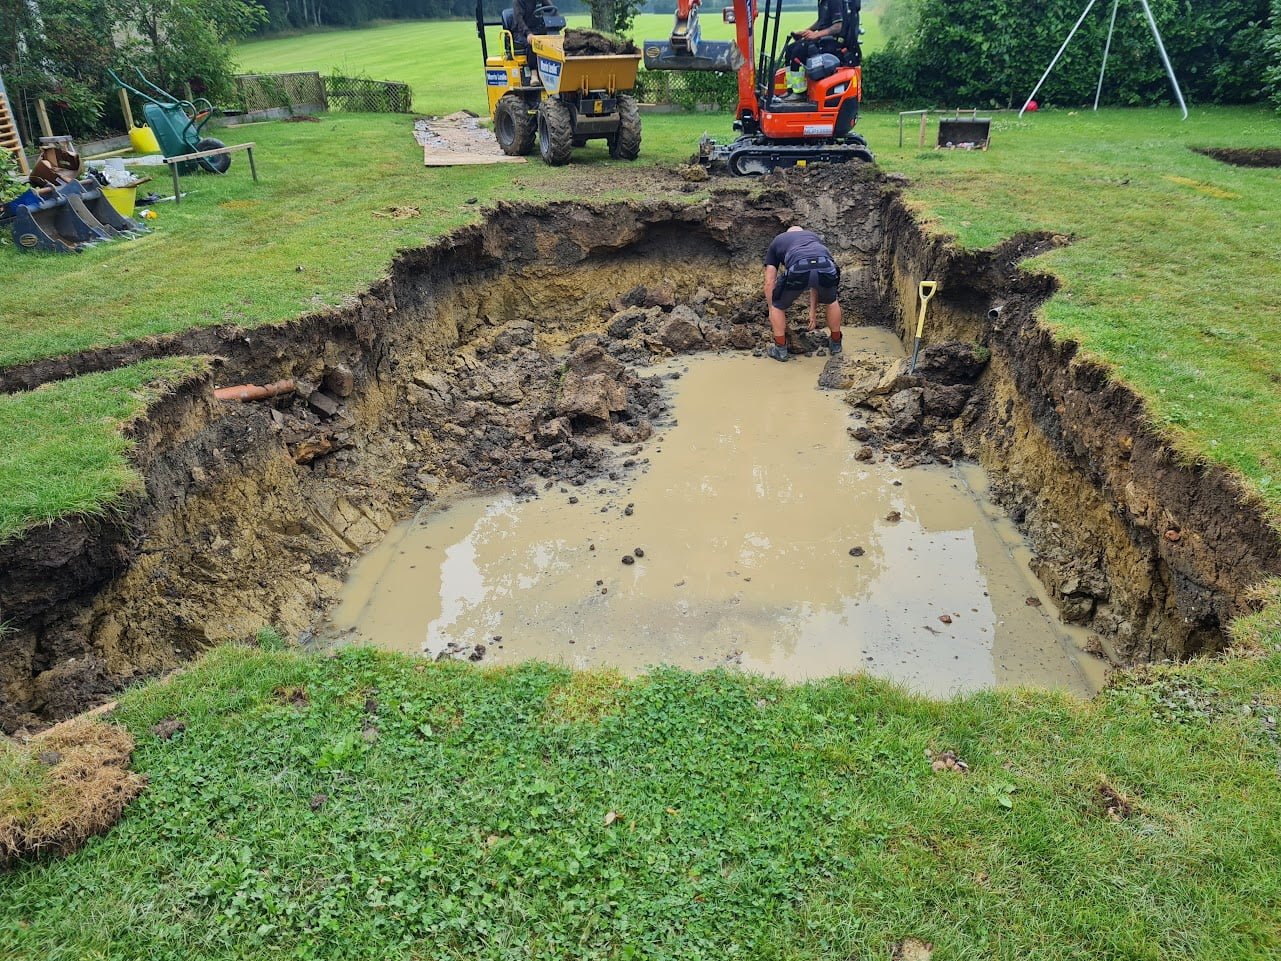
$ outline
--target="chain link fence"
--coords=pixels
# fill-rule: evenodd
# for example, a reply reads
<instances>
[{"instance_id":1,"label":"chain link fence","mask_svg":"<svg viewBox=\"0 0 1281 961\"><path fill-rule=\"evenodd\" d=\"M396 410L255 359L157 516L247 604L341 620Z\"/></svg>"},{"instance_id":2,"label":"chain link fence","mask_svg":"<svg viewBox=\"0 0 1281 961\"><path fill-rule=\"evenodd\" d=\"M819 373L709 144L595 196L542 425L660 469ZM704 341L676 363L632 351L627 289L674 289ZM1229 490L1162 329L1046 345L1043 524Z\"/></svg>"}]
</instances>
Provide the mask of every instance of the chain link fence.
<instances>
[{"instance_id":1,"label":"chain link fence","mask_svg":"<svg viewBox=\"0 0 1281 961\"><path fill-rule=\"evenodd\" d=\"M300 72L272 74L238 75L233 79L237 109L247 113L282 109L322 111L328 109L325 81L318 72Z\"/></svg>"},{"instance_id":2,"label":"chain link fence","mask_svg":"<svg viewBox=\"0 0 1281 961\"><path fill-rule=\"evenodd\" d=\"M332 75L325 78L326 95L331 110L355 112L395 113L411 113L413 97L411 87L404 83Z\"/></svg>"},{"instance_id":3,"label":"chain link fence","mask_svg":"<svg viewBox=\"0 0 1281 961\"><path fill-rule=\"evenodd\" d=\"M699 108L733 109L737 102L737 75L733 73L658 71L640 70L637 76L635 94L641 103L676 106L688 110Z\"/></svg>"},{"instance_id":4,"label":"chain link fence","mask_svg":"<svg viewBox=\"0 0 1281 961\"><path fill-rule=\"evenodd\" d=\"M298 112L336 111L386 113L412 113L412 95L410 85L403 83L334 75L324 76L317 72L239 75L234 78L237 109L245 113L281 111Z\"/></svg>"}]
</instances>

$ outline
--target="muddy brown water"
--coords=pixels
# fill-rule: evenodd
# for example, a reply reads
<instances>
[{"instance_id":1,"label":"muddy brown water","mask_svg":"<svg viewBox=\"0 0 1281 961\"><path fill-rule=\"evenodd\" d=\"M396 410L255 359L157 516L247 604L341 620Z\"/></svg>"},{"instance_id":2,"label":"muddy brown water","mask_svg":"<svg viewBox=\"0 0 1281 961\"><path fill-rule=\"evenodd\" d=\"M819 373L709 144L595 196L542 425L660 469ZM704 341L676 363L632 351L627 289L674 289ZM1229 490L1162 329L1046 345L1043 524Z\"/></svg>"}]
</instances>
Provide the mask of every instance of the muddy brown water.
<instances>
[{"instance_id":1,"label":"muddy brown water","mask_svg":"<svg viewBox=\"0 0 1281 961\"><path fill-rule=\"evenodd\" d=\"M1102 667L1080 649L1086 633L1059 623L1052 602L1028 568L1029 552L1014 526L986 499L983 473L975 467L898 469L886 463L860 463L846 429L854 422L839 393L815 389L823 360L795 358L788 364L741 356L701 356L681 363L673 383L676 424L645 445L646 469L624 481L553 489L534 499L475 495L432 505L398 527L355 565L325 633L334 638L434 656L449 648L485 646L484 662L502 664L532 659L636 672L660 662L698 669L727 664L794 680L860 671L893 679L924 693L943 694L998 685L1032 685L1090 693L1102 682ZM889 332L869 328L848 331L846 344L898 354L901 345Z\"/></svg>"}]
</instances>

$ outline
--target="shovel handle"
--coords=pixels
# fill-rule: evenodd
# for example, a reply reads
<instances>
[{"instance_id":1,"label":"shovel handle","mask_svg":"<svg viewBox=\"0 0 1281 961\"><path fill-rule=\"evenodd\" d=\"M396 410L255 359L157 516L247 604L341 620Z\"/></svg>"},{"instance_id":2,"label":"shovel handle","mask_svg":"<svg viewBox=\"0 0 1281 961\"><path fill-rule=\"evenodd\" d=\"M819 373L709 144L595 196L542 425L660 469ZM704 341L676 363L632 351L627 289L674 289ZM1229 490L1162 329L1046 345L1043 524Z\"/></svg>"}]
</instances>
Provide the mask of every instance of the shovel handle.
<instances>
[{"instance_id":1,"label":"shovel handle","mask_svg":"<svg viewBox=\"0 0 1281 961\"><path fill-rule=\"evenodd\" d=\"M937 291L938 283L934 281L921 281L919 285L920 308L916 333L918 344L923 333L927 304Z\"/></svg>"}]
</instances>

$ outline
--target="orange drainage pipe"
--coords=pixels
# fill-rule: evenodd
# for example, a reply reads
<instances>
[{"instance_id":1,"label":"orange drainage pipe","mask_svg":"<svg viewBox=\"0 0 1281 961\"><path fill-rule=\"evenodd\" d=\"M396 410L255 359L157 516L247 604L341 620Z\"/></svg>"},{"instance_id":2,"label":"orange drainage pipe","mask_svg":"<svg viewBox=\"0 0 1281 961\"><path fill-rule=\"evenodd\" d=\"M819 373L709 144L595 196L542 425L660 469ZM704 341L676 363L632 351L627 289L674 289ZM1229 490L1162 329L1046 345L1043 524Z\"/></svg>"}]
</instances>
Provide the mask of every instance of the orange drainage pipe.
<instances>
[{"instance_id":1,"label":"orange drainage pipe","mask_svg":"<svg viewBox=\"0 0 1281 961\"><path fill-rule=\"evenodd\" d=\"M215 398L221 401L239 401L244 402L264 400L285 394L291 393L297 388L294 379L286 379L266 385L245 385L217 388L214 392Z\"/></svg>"}]
</instances>

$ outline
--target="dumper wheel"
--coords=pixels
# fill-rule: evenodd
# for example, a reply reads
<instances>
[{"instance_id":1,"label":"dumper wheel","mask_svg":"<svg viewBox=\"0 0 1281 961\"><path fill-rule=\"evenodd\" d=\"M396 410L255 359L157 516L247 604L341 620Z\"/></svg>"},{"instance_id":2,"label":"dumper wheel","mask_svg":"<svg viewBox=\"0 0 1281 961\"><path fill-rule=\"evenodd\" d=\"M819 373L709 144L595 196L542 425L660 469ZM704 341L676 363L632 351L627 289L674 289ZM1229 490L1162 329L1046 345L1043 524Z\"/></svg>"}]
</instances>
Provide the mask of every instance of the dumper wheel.
<instances>
[{"instance_id":1,"label":"dumper wheel","mask_svg":"<svg viewBox=\"0 0 1281 961\"><path fill-rule=\"evenodd\" d=\"M635 160L640 153L642 128L640 112L636 101L633 96L620 94L617 99L619 118L619 125L616 132L608 136L607 140L610 156L616 159Z\"/></svg>"},{"instance_id":2,"label":"dumper wheel","mask_svg":"<svg viewBox=\"0 0 1281 961\"><path fill-rule=\"evenodd\" d=\"M521 156L527 155L533 150L535 131L535 124L523 99L514 94L506 94L498 101L495 112L495 134L500 147L506 155Z\"/></svg>"},{"instance_id":3,"label":"dumper wheel","mask_svg":"<svg viewBox=\"0 0 1281 961\"><path fill-rule=\"evenodd\" d=\"M230 153L203 158L199 162L201 168L209 172L217 174L225 174L230 167L232 160ZM214 138L203 138L198 141L194 152L201 152L209 150L221 149L226 146L222 141Z\"/></svg>"},{"instance_id":4,"label":"dumper wheel","mask_svg":"<svg viewBox=\"0 0 1281 961\"><path fill-rule=\"evenodd\" d=\"M554 166L565 165L571 158L573 147L573 129L570 108L558 98L548 97L543 100L538 110L538 143L540 156L548 164Z\"/></svg>"}]
</instances>

